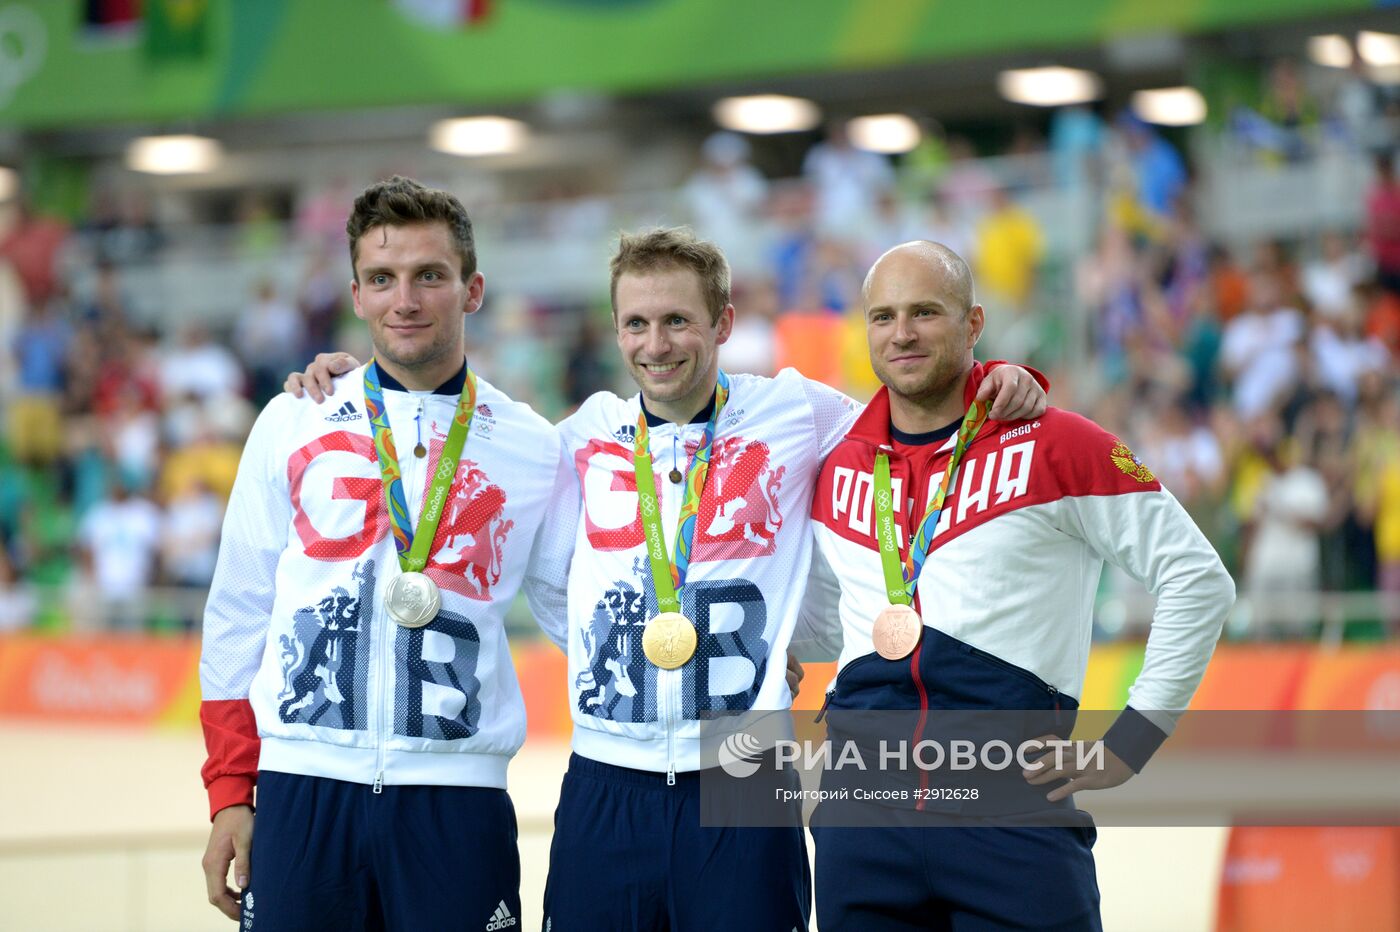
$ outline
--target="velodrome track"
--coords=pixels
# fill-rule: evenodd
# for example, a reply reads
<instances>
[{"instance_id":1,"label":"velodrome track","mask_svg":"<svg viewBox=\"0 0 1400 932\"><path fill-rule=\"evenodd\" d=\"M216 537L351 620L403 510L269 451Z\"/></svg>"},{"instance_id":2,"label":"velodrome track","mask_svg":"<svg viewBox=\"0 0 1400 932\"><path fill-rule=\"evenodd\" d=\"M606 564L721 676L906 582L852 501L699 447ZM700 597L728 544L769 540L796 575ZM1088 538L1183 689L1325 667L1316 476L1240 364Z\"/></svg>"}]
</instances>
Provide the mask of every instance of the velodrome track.
<instances>
[{"instance_id":1,"label":"velodrome track","mask_svg":"<svg viewBox=\"0 0 1400 932\"><path fill-rule=\"evenodd\" d=\"M0 932L234 932L235 926L207 904L199 862L207 834L206 804L198 773L204 755L198 731L0 724ZM1101 828L1096 849L1105 928L1114 932L1191 932L1211 929L1226 831L1218 828ZM510 787L519 818L523 877L521 930L539 930L553 809L569 751L563 743L529 743L510 768Z\"/></svg>"}]
</instances>

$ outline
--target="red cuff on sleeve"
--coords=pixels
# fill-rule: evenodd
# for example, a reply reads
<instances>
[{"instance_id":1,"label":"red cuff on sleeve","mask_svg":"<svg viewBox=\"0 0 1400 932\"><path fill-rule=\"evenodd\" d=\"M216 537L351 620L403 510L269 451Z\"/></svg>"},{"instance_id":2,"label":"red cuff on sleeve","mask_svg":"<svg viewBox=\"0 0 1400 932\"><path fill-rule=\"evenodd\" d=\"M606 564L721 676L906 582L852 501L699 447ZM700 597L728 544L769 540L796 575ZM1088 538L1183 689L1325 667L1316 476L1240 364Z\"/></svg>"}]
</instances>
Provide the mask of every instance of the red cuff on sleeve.
<instances>
[{"instance_id":1,"label":"red cuff on sleeve","mask_svg":"<svg viewBox=\"0 0 1400 932\"><path fill-rule=\"evenodd\" d=\"M255 717L248 699L236 700L206 701L201 704L200 715L208 756L201 772L209 798L211 818L221 809L240 804L252 805L260 748Z\"/></svg>"},{"instance_id":2,"label":"red cuff on sleeve","mask_svg":"<svg viewBox=\"0 0 1400 932\"><path fill-rule=\"evenodd\" d=\"M215 779L207 785L211 819L222 809L238 805L253 806L255 778L241 775L226 775Z\"/></svg>"}]
</instances>

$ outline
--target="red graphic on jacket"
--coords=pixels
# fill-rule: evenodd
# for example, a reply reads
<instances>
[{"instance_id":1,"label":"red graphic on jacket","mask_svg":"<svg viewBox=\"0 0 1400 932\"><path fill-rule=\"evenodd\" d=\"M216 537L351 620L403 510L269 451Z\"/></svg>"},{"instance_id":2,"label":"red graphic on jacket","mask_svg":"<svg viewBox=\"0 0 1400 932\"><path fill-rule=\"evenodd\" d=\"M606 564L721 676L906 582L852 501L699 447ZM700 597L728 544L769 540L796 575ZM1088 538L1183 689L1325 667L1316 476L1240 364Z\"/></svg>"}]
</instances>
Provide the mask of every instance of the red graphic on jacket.
<instances>
[{"instance_id":1,"label":"red graphic on jacket","mask_svg":"<svg viewBox=\"0 0 1400 932\"><path fill-rule=\"evenodd\" d=\"M692 563L761 557L773 554L783 520L778 497L786 467L772 465L768 444L735 436L715 440L690 557ZM583 491L585 528L591 547L605 551L629 550L642 545L644 539L630 445L594 439L574 453ZM657 484L661 496L682 494L679 486L669 482L664 472L658 471ZM687 460L694 455L696 443L686 443Z\"/></svg>"},{"instance_id":2,"label":"red graphic on jacket","mask_svg":"<svg viewBox=\"0 0 1400 932\"><path fill-rule=\"evenodd\" d=\"M502 572L504 543L515 522L504 517L506 495L501 487L490 482L485 473L473 462L464 460L460 465L434 541L435 545L424 572L446 588L472 599L489 600L490 587L498 583ZM441 449L434 441L435 454Z\"/></svg>"},{"instance_id":3,"label":"red graphic on jacket","mask_svg":"<svg viewBox=\"0 0 1400 932\"><path fill-rule=\"evenodd\" d=\"M308 443L290 456L287 466L294 525L307 556L324 561L355 560L389 533L390 527L373 441L368 436L337 430ZM515 521L505 518L506 494L498 484L493 483L477 463L465 459L460 462L445 503L425 572L445 589L474 600L489 601L491 587L498 583L502 573L504 545ZM366 460L374 474L316 476L317 488L329 480L330 501L318 500L313 510L322 515L324 509L345 507L334 503L345 500L358 503L360 511L353 529L337 538L321 533L304 505L304 479L312 469L335 469L335 457L346 454ZM442 438L431 439L427 468L430 476L435 469L444 445ZM347 462L341 469L360 472Z\"/></svg>"}]
</instances>

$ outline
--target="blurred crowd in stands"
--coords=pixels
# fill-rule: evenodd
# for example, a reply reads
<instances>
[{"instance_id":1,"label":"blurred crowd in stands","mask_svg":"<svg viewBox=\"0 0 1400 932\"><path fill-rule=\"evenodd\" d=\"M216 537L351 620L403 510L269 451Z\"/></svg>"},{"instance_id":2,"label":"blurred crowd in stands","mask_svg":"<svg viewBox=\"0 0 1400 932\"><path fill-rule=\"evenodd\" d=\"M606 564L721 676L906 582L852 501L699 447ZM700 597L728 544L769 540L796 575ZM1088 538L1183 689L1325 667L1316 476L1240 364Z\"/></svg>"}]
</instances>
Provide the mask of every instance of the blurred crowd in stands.
<instances>
[{"instance_id":1,"label":"blurred crowd in stands","mask_svg":"<svg viewBox=\"0 0 1400 932\"><path fill-rule=\"evenodd\" d=\"M1372 145L1375 121L1395 117L1394 100L1350 82L1326 105L1302 99L1290 64L1275 70L1268 107L1237 111L1217 130L1265 170L1306 160L1321 146L1339 146L1370 172L1369 188L1350 228L1315 227L1248 243L1224 242L1196 220L1211 160L1134 117L1072 107L1054 113L1044 136L1020 130L993 150L930 127L920 148L896 159L855 148L837 123L807 152L798 178L769 178L755 166L747 139L723 132L705 140L676 196L678 216L724 247L734 264L738 322L722 360L729 369L767 373L789 364L865 399L873 390L858 303L863 272L884 249L913 237L942 241L969 258L989 324L978 356L1027 361L1052 377L1052 403L1081 411L1116 431L1192 512L1235 574L1244 595L1312 590L1400 592L1400 196L1393 151ZM100 195L80 223L67 224L18 208L0 243L3 439L0 445L0 629L110 626L182 630L194 625L216 559L222 514L252 419L290 372L327 348L364 349L353 342L343 224L356 186L343 179L290 205L282 217L264 205L241 214L234 251L268 253L294 239L310 257L293 292L259 280L231 327L172 313L156 326L131 315L123 270L133 263L158 263L171 235L132 202ZM609 339L604 275L599 289L564 307L520 294L492 293L484 330L472 324L474 363L487 377L555 419L602 387L628 392ZM1092 206L1086 243L1067 246L1056 220L1027 208L1032 195L1070 191ZM604 197L559 199L553 217L563 230L618 227ZM68 273L84 262L95 285L76 294ZM191 594L166 605L148 597L152 586Z\"/></svg>"}]
</instances>

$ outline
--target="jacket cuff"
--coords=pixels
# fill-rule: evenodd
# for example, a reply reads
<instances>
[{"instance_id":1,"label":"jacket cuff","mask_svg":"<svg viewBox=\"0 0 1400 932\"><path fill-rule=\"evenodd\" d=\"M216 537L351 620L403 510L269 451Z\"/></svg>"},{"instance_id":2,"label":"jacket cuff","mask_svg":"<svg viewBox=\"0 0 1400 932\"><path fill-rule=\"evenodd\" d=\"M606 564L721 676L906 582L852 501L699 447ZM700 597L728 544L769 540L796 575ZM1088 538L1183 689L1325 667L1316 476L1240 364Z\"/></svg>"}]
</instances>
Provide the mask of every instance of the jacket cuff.
<instances>
[{"instance_id":1,"label":"jacket cuff","mask_svg":"<svg viewBox=\"0 0 1400 932\"><path fill-rule=\"evenodd\" d=\"M1124 761L1136 773L1140 773L1149 759L1167 738L1167 734L1140 712L1128 705L1115 720L1104 736L1104 743L1107 749Z\"/></svg>"},{"instance_id":2,"label":"jacket cuff","mask_svg":"<svg viewBox=\"0 0 1400 932\"><path fill-rule=\"evenodd\" d=\"M246 805L253 806L255 779L252 775L229 774L215 778L208 784L207 789L210 806L210 821L220 810L237 805Z\"/></svg>"}]
</instances>

